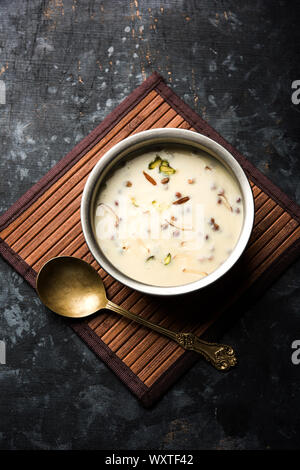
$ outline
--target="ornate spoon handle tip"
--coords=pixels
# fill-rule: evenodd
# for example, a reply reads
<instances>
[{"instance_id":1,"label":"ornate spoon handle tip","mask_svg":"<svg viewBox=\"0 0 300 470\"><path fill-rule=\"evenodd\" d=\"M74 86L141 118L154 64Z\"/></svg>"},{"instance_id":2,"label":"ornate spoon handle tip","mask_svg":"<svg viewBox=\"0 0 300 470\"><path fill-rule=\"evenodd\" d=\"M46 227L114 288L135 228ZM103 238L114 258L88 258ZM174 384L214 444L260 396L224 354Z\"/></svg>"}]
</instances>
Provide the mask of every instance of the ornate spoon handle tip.
<instances>
[{"instance_id":1,"label":"ornate spoon handle tip","mask_svg":"<svg viewBox=\"0 0 300 470\"><path fill-rule=\"evenodd\" d=\"M217 369L220 370L225 371L236 365L237 361L234 351L232 347L227 345L215 343L209 343L203 340L201 340L192 333L177 333L176 339L179 344L186 349L192 350L201 354Z\"/></svg>"}]
</instances>

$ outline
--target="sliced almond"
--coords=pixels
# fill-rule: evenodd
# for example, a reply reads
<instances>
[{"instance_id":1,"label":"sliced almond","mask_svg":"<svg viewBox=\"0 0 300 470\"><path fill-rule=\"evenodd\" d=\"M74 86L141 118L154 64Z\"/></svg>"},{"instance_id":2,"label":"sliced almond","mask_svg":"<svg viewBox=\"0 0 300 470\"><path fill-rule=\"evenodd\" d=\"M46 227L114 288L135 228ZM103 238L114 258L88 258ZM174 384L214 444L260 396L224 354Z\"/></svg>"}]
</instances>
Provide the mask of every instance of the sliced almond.
<instances>
[{"instance_id":1,"label":"sliced almond","mask_svg":"<svg viewBox=\"0 0 300 470\"><path fill-rule=\"evenodd\" d=\"M156 181L147 173L144 170L143 173L146 179L153 185L157 185Z\"/></svg>"},{"instance_id":2,"label":"sliced almond","mask_svg":"<svg viewBox=\"0 0 300 470\"><path fill-rule=\"evenodd\" d=\"M183 204L189 201L191 199L187 196L182 198L181 198L177 200L172 203L174 205L178 205Z\"/></svg>"},{"instance_id":3,"label":"sliced almond","mask_svg":"<svg viewBox=\"0 0 300 470\"><path fill-rule=\"evenodd\" d=\"M188 273L200 275L204 277L208 275L208 273L206 272L201 272L196 270L183 268L182 271L186 273Z\"/></svg>"}]
</instances>

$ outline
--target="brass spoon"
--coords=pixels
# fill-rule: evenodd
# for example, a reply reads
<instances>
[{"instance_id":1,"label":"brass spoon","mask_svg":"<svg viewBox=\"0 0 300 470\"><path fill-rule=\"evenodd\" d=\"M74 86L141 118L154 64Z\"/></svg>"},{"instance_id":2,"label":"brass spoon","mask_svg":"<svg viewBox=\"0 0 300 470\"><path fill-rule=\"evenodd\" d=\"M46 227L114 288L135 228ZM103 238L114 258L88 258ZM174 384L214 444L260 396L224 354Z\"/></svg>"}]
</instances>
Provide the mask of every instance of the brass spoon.
<instances>
[{"instance_id":1,"label":"brass spoon","mask_svg":"<svg viewBox=\"0 0 300 470\"><path fill-rule=\"evenodd\" d=\"M109 309L127 318L166 336L177 342L181 346L187 349L195 351L203 355L216 368L220 370L226 370L236 364L236 358L233 349L229 346L221 344L211 343L201 340L192 333L177 333L153 323L124 309L107 299L104 285L101 278L95 270L89 264L78 258L65 256L50 259L41 269L38 274L36 285L38 294L42 302L50 309L56 313L65 317L80 318L88 316L96 312L101 309Z\"/></svg>"}]
</instances>

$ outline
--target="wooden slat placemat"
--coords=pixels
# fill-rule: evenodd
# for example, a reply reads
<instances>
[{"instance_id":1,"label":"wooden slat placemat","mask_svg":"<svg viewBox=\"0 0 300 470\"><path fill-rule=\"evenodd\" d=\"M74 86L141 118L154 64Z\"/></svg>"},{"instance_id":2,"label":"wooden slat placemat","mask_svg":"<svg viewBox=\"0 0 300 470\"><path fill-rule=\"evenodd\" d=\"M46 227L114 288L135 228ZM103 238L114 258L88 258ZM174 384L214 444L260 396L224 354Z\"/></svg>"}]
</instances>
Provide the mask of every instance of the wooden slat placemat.
<instances>
[{"instance_id":1,"label":"wooden slat placemat","mask_svg":"<svg viewBox=\"0 0 300 470\"><path fill-rule=\"evenodd\" d=\"M244 296L251 293L251 298L266 288L299 254L300 226L300 208L275 186L178 97L164 82L162 77L155 72L122 103L94 130L7 211L0 219L0 253L34 288L37 271L50 258L60 255L72 255L86 260L96 268L104 281L109 299L131 311L161 325L177 331L193 331L199 335L207 334L220 319L226 324L230 312L238 302L245 309ZM98 266L85 243L80 224L80 201L84 185L91 170L104 153L123 138L143 130L161 127L173 127L189 129L200 132L217 141L231 152L244 168L250 180L255 200L255 225L249 245L239 263L211 289L175 301L153 298L134 291L116 281ZM70 325L88 345L121 379L146 407L158 400L173 382L199 358L197 354L186 351L172 341L108 311L103 311L84 321L70 321Z\"/></svg>"}]
</instances>

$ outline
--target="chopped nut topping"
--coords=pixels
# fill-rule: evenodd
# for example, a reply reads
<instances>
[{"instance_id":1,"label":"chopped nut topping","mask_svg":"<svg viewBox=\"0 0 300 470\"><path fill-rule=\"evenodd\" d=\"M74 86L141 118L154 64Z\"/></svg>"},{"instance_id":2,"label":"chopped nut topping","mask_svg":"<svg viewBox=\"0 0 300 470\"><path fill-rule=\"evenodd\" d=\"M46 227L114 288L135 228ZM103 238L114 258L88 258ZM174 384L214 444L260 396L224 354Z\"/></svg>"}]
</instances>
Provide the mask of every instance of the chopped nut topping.
<instances>
[{"instance_id":1,"label":"chopped nut topping","mask_svg":"<svg viewBox=\"0 0 300 470\"><path fill-rule=\"evenodd\" d=\"M172 168L167 160L162 160L159 169L159 171L169 175L173 174L177 171L176 170Z\"/></svg>"},{"instance_id":2,"label":"chopped nut topping","mask_svg":"<svg viewBox=\"0 0 300 470\"><path fill-rule=\"evenodd\" d=\"M204 277L208 275L208 273L206 272L200 272L195 270L183 268L182 271L182 272L194 274L201 275Z\"/></svg>"},{"instance_id":3,"label":"chopped nut topping","mask_svg":"<svg viewBox=\"0 0 300 470\"><path fill-rule=\"evenodd\" d=\"M187 196L182 198L181 198L177 200L172 203L174 205L178 205L183 204L189 201L191 199Z\"/></svg>"},{"instance_id":4,"label":"chopped nut topping","mask_svg":"<svg viewBox=\"0 0 300 470\"><path fill-rule=\"evenodd\" d=\"M195 183L195 179L193 177L192 179L188 179L188 184L194 184Z\"/></svg>"},{"instance_id":5,"label":"chopped nut topping","mask_svg":"<svg viewBox=\"0 0 300 470\"><path fill-rule=\"evenodd\" d=\"M148 174L144 171L143 172L143 173L146 179L153 185L157 185L156 181Z\"/></svg>"},{"instance_id":6,"label":"chopped nut topping","mask_svg":"<svg viewBox=\"0 0 300 470\"><path fill-rule=\"evenodd\" d=\"M131 187L132 185L133 184L129 181L126 182L126 187Z\"/></svg>"},{"instance_id":7,"label":"chopped nut topping","mask_svg":"<svg viewBox=\"0 0 300 470\"><path fill-rule=\"evenodd\" d=\"M212 169L210 166L206 165L205 168L205 170L207 170L211 171Z\"/></svg>"},{"instance_id":8,"label":"chopped nut topping","mask_svg":"<svg viewBox=\"0 0 300 470\"><path fill-rule=\"evenodd\" d=\"M167 265L171 262L171 255L169 252L168 254L165 258L164 260L164 264Z\"/></svg>"},{"instance_id":9,"label":"chopped nut topping","mask_svg":"<svg viewBox=\"0 0 300 470\"><path fill-rule=\"evenodd\" d=\"M150 163L149 162L148 169L152 169L151 170L155 168L160 165L161 165L162 160L161 159L159 155L156 155L156 157L154 161Z\"/></svg>"},{"instance_id":10,"label":"chopped nut topping","mask_svg":"<svg viewBox=\"0 0 300 470\"><path fill-rule=\"evenodd\" d=\"M166 177L161 180L161 184L167 184L169 181L169 177Z\"/></svg>"},{"instance_id":11,"label":"chopped nut topping","mask_svg":"<svg viewBox=\"0 0 300 470\"><path fill-rule=\"evenodd\" d=\"M215 219L213 218L210 219L210 224L212 225L212 229L215 231L219 230L219 225L215 223Z\"/></svg>"},{"instance_id":12,"label":"chopped nut topping","mask_svg":"<svg viewBox=\"0 0 300 470\"><path fill-rule=\"evenodd\" d=\"M135 207L139 207L139 206L136 202L135 198L133 197L131 197L131 201L132 203Z\"/></svg>"},{"instance_id":13,"label":"chopped nut topping","mask_svg":"<svg viewBox=\"0 0 300 470\"><path fill-rule=\"evenodd\" d=\"M182 196L183 195L179 192L176 192L175 195L177 198L181 198Z\"/></svg>"}]
</instances>

